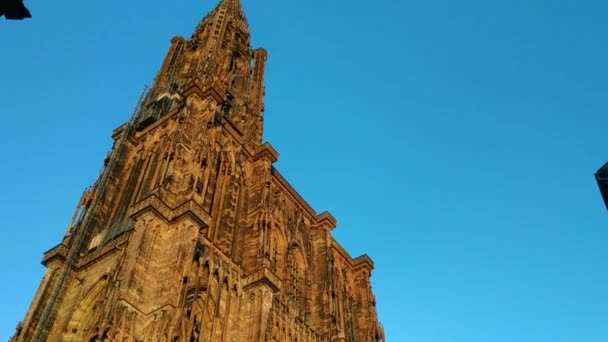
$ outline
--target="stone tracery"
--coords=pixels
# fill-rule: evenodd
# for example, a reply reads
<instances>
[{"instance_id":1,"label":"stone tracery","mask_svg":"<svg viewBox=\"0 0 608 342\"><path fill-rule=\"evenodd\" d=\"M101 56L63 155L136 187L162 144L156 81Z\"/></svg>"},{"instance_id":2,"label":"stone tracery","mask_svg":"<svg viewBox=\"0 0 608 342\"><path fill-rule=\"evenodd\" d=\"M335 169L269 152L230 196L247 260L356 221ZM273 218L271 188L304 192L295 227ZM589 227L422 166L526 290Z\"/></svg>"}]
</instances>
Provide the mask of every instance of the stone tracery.
<instances>
[{"instance_id":1,"label":"stone tracery","mask_svg":"<svg viewBox=\"0 0 608 342\"><path fill-rule=\"evenodd\" d=\"M92 225L82 227L77 213L62 244L46 253L43 261L51 271L65 266L67 251L79 249L72 276L64 285L50 282L49 289L64 287L65 293L58 302L58 318L41 328L36 313L48 303L51 291L40 290L15 341L24 341L36 331L63 340L166 341L323 341L344 340L348 341L383 340L383 333L376 316L369 278L374 263L366 256L352 259L330 235L337 222L327 213L318 215L298 194L273 166L279 155L269 144L262 144L265 50L250 48L248 27L238 0L224 0L198 25L190 41L180 37L173 38L166 58L132 125L121 126L112 134L117 139L109 160L119 160L118 167L108 169L110 187L93 187L83 195L78 212L91 210L96 214ZM72 236L86 228L93 231L92 237L111 236L82 247L73 244ZM108 233L117 219L129 221L119 233ZM124 154L119 153L121 132L127 132ZM97 206L89 209L90 198L103 194ZM99 274L108 274L107 278L93 285ZM91 289L82 296L83 286Z\"/></svg>"}]
</instances>

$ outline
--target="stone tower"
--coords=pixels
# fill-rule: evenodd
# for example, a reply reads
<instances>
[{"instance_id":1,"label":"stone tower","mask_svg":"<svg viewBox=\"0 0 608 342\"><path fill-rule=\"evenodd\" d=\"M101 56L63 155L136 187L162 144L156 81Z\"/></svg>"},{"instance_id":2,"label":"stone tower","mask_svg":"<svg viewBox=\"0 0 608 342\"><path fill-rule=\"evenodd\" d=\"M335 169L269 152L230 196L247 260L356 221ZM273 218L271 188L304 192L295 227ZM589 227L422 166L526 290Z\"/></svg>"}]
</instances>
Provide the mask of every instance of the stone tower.
<instances>
[{"instance_id":1,"label":"stone tower","mask_svg":"<svg viewBox=\"0 0 608 342\"><path fill-rule=\"evenodd\" d=\"M273 166L279 155L269 144L262 143L265 50L251 48L249 29L239 0L223 0L198 25L190 39L175 37L154 82L129 121L113 132L114 144L104 163L104 169L93 186L85 191L61 243L44 254L42 263L48 268L23 322L18 327L13 341L303 341L384 341L384 333L378 321L370 281L373 263L366 255L353 259L330 235L337 221L328 213L317 214Z\"/></svg>"}]
</instances>

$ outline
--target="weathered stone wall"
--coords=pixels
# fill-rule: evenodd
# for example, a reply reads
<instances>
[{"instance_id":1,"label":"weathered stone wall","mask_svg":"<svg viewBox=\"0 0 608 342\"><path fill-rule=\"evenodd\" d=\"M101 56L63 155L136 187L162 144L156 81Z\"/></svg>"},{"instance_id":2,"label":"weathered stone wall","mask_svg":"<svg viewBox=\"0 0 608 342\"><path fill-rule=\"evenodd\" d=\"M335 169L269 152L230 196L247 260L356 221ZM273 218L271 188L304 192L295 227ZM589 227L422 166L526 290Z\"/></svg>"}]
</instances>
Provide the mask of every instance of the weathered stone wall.
<instances>
[{"instance_id":1,"label":"weathered stone wall","mask_svg":"<svg viewBox=\"0 0 608 342\"><path fill-rule=\"evenodd\" d=\"M248 28L238 0L224 0L199 24L191 40L175 38L153 86L132 125L123 125L112 133L116 143L106 160L108 184L99 181L84 193L62 243L45 254L43 261L48 271L14 340L82 341L377 341L385 339L376 314L370 279L373 263L365 256L353 260L330 235L337 223L329 213L317 214L299 195L274 167L279 155L270 145L261 143L265 51L250 49ZM56 316L44 318L43 312L57 312ZM76 244L79 236L88 236L81 245ZM62 283L58 274L68 274Z\"/></svg>"}]
</instances>

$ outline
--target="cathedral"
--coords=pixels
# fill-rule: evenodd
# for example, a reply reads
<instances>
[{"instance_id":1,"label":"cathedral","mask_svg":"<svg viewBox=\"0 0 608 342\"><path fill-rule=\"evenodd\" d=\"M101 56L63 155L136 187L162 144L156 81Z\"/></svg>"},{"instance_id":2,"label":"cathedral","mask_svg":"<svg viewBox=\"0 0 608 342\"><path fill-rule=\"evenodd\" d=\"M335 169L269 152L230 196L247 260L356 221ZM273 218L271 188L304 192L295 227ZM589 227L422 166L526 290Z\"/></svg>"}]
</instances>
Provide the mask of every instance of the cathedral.
<instances>
[{"instance_id":1,"label":"cathedral","mask_svg":"<svg viewBox=\"0 0 608 342\"><path fill-rule=\"evenodd\" d=\"M262 143L264 82L266 50L251 48L249 28L239 0L223 0L199 23L189 40L179 36L172 39L168 52L152 86L142 96L130 119L112 132L113 146L95 183L83 193L72 219L60 243L43 254L42 263L47 269L28 311L10 341L165 341L169 342L214 341L385 341L384 332L378 320L370 280L374 264L367 255L352 258L331 235L337 221L327 212L317 214L286 180L272 164L278 159L278 152L268 143Z\"/></svg>"}]
</instances>

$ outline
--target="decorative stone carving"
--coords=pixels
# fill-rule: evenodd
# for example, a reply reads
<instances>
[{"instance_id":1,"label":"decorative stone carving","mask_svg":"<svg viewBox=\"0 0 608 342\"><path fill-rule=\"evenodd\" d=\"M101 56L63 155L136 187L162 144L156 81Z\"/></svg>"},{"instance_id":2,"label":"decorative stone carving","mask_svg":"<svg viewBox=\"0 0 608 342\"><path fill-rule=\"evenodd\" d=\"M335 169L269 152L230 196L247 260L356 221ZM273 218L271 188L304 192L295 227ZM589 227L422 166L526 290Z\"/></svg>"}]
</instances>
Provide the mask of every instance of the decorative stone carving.
<instances>
[{"instance_id":1,"label":"decorative stone carving","mask_svg":"<svg viewBox=\"0 0 608 342\"><path fill-rule=\"evenodd\" d=\"M366 256L352 259L330 235L337 222L328 212L318 216L273 166L279 155L270 144L262 144L263 83L266 52L261 49L253 50L249 44L249 31L239 0L224 0L199 24L191 40L176 37L132 127L125 125L114 131L116 142L106 162L120 165L105 184L99 181L84 193L62 243L45 253L43 261L49 270L24 320L11 341L54 340L73 341L301 341L379 341L385 339L375 311L375 303L369 279L374 263ZM88 210L95 218L87 226L81 218ZM97 193L104 199L97 204L90 204ZM123 131L129 133L125 142L119 139ZM71 271L65 279L59 276L66 269ZM93 236L106 237L89 243ZM116 235L112 227L122 227ZM84 235L82 247L76 243ZM46 311L57 314L42 317Z\"/></svg>"}]
</instances>

